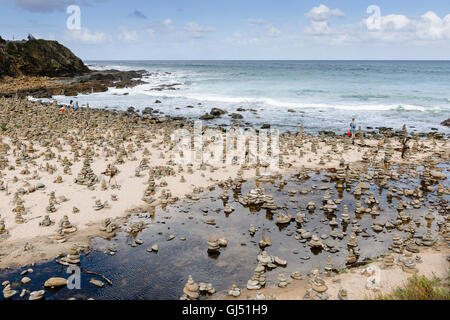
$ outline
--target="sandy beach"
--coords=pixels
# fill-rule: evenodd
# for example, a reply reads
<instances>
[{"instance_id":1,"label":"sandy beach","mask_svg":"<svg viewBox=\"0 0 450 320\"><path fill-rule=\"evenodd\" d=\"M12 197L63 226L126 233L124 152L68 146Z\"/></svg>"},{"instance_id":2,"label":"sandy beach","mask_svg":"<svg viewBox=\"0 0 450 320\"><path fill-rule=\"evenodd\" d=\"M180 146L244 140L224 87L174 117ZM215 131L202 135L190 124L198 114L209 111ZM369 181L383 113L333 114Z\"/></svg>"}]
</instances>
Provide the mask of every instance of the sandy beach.
<instances>
[{"instance_id":1,"label":"sandy beach","mask_svg":"<svg viewBox=\"0 0 450 320\"><path fill-rule=\"evenodd\" d=\"M187 120L176 121L143 117L132 113L82 109L76 112L68 110L64 113L56 106L4 97L0 102L0 121L3 125L1 140L0 212L3 225L0 254L0 267L5 268L12 265L22 266L66 255L75 243L81 250L89 248L92 236L112 237L131 213L153 213L156 206L166 205L187 197L192 199L209 187L238 178L251 179L264 179L260 172L261 165L241 165L235 164L186 166L174 164L172 150L173 144L168 139L170 132L181 125L192 130L192 123ZM347 137L319 137L307 134L299 129L299 133L280 135L280 175L311 170L337 170L344 163L350 170L364 167L367 160L376 163L384 160L387 149L391 150L389 164L409 164L430 166L432 179L438 182L446 179L446 173L434 166L440 162L448 164L450 145L447 140L426 139L410 140L409 145L414 152L408 153L406 159L401 159L401 144L399 138L359 138L354 146ZM347 287L350 299L364 299L369 293L361 285L364 276L353 270L327 281L329 297L335 298L341 284ZM418 267L420 272L444 276L448 267L448 248L444 244L439 251L429 250L421 254L423 261ZM395 271L382 271L384 293L404 281L407 277L396 266ZM263 289L265 293L275 293L279 299L296 299L303 295L299 285L294 283L286 289ZM428 187L430 191L448 195L449 189L438 184ZM105 219L116 225L105 232ZM109 170L117 172L110 180ZM241 297L252 297L244 293Z\"/></svg>"}]
</instances>

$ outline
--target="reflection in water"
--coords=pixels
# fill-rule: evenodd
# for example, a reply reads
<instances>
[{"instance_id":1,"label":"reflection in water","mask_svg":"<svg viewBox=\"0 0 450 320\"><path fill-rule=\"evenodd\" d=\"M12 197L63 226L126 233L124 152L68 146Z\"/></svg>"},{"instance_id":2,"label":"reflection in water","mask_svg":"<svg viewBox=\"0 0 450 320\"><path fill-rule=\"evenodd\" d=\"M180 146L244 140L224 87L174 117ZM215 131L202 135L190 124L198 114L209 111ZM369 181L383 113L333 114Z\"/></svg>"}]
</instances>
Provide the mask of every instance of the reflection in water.
<instances>
[{"instance_id":1,"label":"reflection in water","mask_svg":"<svg viewBox=\"0 0 450 320\"><path fill-rule=\"evenodd\" d=\"M397 216L397 205L400 197L386 198L387 190L372 184L367 192L357 199L365 199L370 192L376 193L382 215L376 217L366 213L355 214L355 196L350 193L352 186L348 185L336 190L336 184L328 179L325 171L300 180L296 175L284 177L285 185L278 180L273 183L259 183L267 195L273 195L278 210L263 209L259 206L243 207L237 200L255 187L255 180L243 183L240 190L229 190L229 201L217 201L223 190L217 187L212 191L208 191L206 198L198 202L185 199L167 207L155 209L155 218L132 216L127 224L143 222L147 225L143 231L132 235L120 231L113 239L94 238L91 252L81 258L81 268L101 274L112 280L113 284L100 289L89 283L91 278L103 280L90 274L82 273L81 290L70 290L66 288L46 292L45 299L87 298L104 299L179 299L189 274L197 282L212 283L217 291L227 290L234 284L242 288L252 275L257 264L256 256L261 252L258 243L264 237L270 237L272 245L265 248L268 254L287 260L287 267L277 268L267 273L267 285L275 284L277 275L281 272L287 274L297 271L306 275L316 266L323 269L327 262L329 254L335 269L344 268L348 254L347 243L351 230L351 220L357 220L365 236L357 235L357 242L360 249L359 261L374 258L386 252L395 234L405 237L405 232L394 229L377 233L372 230L371 225L376 220L394 220ZM69 277L65 268L52 261L35 266L32 281L26 288L30 290L40 290L45 280L51 277ZM331 253L319 248L312 248L306 243L301 243L297 228L302 228L322 239L324 243L332 241L337 252ZM436 196L427 195L424 208L407 210L413 217L421 220L416 231L420 236L428 230L424 218L429 199ZM207 254L207 241L210 235L227 238L229 245L220 248L220 254ZM295 217L297 212L305 213L307 222L298 225L294 220L290 224L276 225L276 217L280 211ZM20 269L1 270L0 281L9 280L13 286L22 290ZM339 199L338 210L333 214L325 214L320 208L326 191L333 200ZM345 204L349 209L350 225L341 224L331 227L328 223L334 218L339 221ZM418 180L406 177L395 182L396 186L414 188L419 184ZM342 240L329 236L333 229L343 233ZM305 210L309 201L314 201L317 207L313 212ZM223 211L225 203L231 205L235 210L227 215ZM252 237L248 230L251 223L258 229ZM142 245L131 247L137 238L145 241ZM427 222L435 233L437 220ZM157 253L148 251L156 243L159 248ZM300 194L301 189L309 189L307 194ZM286 190L297 190L293 196ZM215 224L206 224L211 219L215 219ZM172 233L176 238L167 241ZM114 249L115 255L110 255L110 249Z\"/></svg>"}]
</instances>

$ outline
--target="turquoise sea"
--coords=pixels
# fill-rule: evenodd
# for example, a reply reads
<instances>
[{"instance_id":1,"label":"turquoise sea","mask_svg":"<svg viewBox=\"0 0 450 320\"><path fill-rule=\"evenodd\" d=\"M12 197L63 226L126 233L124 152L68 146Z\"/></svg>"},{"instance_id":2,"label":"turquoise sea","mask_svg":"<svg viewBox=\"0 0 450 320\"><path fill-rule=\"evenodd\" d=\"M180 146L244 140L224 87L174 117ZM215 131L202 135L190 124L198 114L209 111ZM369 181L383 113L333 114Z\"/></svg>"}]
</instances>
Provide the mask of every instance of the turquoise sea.
<instances>
[{"instance_id":1,"label":"turquoise sea","mask_svg":"<svg viewBox=\"0 0 450 320\"><path fill-rule=\"evenodd\" d=\"M450 61L85 61L90 68L100 70L111 69L128 70L145 69L151 73L144 80L149 83L134 88L111 89L107 92L77 96L80 104L89 102L91 106L115 108L125 110L131 106L140 109L151 107L159 110L168 115L178 115L198 118L215 106L234 113L237 108L257 110L256 114L249 111L242 112L243 121L258 125L269 123L284 130L296 130L301 122L309 131L332 130L340 133L345 132L352 117L356 117L357 121L363 128L385 126L399 129L405 122L412 131L422 132L437 128L440 132L450 133L449 128L440 126L440 122L450 117ZM214 122L230 124L229 115ZM57 97L58 101L67 102L71 98ZM161 100L161 104L154 104L156 99ZM173 84L170 88L161 85ZM191 104L194 108L185 108ZM288 112L289 108L297 112Z\"/></svg>"}]
</instances>

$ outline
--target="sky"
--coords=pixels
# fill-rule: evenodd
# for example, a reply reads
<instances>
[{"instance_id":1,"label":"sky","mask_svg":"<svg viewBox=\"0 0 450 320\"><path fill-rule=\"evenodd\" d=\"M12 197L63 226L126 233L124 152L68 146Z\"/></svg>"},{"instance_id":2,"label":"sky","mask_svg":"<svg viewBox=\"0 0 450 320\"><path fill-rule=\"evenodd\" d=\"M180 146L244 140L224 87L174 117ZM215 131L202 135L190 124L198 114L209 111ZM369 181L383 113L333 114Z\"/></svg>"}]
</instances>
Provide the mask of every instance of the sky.
<instances>
[{"instance_id":1,"label":"sky","mask_svg":"<svg viewBox=\"0 0 450 320\"><path fill-rule=\"evenodd\" d=\"M320 1L306 0L106 0L0 0L0 36L6 39L24 39L30 34L37 38L56 40L66 46L84 60L247 60L313 60L317 59L334 60L421 60L450 60L450 0L413 1L409 0L324 0ZM78 6L80 15L76 10L68 13L67 9L73 5Z\"/></svg>"}]
</instances>

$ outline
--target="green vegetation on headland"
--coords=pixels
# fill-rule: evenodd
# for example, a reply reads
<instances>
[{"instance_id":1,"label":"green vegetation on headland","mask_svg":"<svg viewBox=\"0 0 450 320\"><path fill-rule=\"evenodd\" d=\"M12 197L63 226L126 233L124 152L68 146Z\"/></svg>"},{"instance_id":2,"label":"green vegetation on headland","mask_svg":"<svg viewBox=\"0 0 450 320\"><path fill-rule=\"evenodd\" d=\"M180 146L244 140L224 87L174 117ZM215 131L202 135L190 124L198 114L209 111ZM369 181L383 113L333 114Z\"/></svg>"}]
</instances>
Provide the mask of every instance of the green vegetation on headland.
<instances>
[{"instance_id":1,"label":"green vegetation on headland","mask_svg":"<svg viewBox=\"0 0 450 320\"><path fill-rule=\"evenodd\" d=\"M13 77L24 76L29 76L70 77L84 74L90 72L89 68L75 55L67 48L56 41L52 41L40 39L35 39L29 35L28 40L11 41L5 40L0 37L0 77L7 76Z\"/></svg>"}]
</instances>

